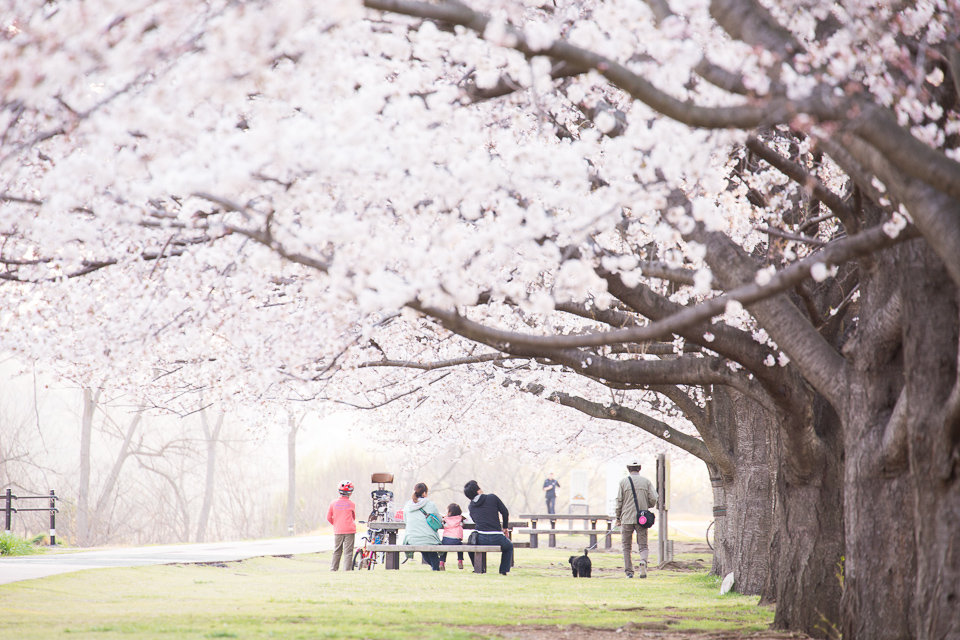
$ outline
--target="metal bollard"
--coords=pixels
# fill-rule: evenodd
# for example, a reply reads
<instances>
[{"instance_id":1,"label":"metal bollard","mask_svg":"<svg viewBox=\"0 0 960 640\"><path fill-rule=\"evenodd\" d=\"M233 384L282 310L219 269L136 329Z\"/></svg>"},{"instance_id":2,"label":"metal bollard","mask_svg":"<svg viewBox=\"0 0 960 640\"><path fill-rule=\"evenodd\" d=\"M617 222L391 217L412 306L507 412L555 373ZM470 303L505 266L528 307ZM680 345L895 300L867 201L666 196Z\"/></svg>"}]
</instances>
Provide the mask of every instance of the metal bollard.
<instances>
[{"instance_id":1,"label":"metal bollard","mask_svg":"<svg viewBox=\"0 0 960 640\"><path fill-rule=\"evenodd\" d=\"M57 511L56 504L57 497L54 490L50 490L50 546L56 546L56 531L55 516Z\"/></svg>"},{"instance_id":2,"label":"metal bollard","mask_svg":"<svg viewBox=\"0 0 960 640\"><path fill-rule=\"evenodd\" d=\"M6 500L5 505L5 533L9 534L11 530L12 502L13 498L12 494L12 490L8 488L5 495Z\"/></svg>"}]
</instances>

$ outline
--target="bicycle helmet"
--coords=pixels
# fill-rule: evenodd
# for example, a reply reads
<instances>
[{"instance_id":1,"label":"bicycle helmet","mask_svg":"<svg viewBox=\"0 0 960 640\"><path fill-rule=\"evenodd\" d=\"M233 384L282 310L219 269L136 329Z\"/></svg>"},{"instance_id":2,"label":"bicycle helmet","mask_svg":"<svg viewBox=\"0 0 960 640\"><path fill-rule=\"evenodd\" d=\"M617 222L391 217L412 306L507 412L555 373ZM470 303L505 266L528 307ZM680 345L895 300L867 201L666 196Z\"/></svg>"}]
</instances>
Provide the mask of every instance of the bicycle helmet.
<instances>
[{"instance_id":1,"label":"bicycle helmet","mask_svg":"<svg viewBox=\"0 0 960 640\"><path fill-rule=\"evenodd\" d=\"M347 481L342 481L339 486L339 491L340 495L347 495L351 494L354 490L354 486L351 482Z\"/></svg>"}]
</instances>

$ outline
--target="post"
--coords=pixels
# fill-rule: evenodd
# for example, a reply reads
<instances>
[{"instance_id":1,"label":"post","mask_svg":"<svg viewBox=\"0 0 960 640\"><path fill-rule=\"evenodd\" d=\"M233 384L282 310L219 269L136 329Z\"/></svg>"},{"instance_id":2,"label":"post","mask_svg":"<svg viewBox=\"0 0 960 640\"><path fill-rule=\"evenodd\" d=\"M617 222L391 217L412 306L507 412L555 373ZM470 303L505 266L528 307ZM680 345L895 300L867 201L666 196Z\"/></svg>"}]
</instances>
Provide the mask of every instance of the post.
<instances>
[{"instance_id":1,"label":"post","mask_svg":"<svg viewBox=\"0 0 960 640\"><path fill-rule=\"evenodd\" d=\"M57 509L56 504L57 499L54 490L50 490L50 546L56 546L56 526L55 521Z\"/></svg>"},{"instance_id":2,"label":"post","mask_svg":"<svg viewBox=\"0 0 960 640\"><path fill-rule=\"evenodd\" d=\"M5 494L5 533L9 534L11 531L12 502L13 498L12 491L9 487Z\"/></svg>"},{"instance_id":3,"label":"post","mask_svg":"<svg viewBox=\"0 0 960 640\"><path fill-rule=\"evenodd\" d=\"M657 461L656 475L657 481L658 501L660 509L658 533L658 560L660 565L672 560L672 546L668 542L669 483L669 461L664 454L658 454Z\"/></svg>"},{"instance_id":4,"label":"post","mask_svg":"<svg viewBox=\"0 0 960 640\"><path fill-rule=\"evenodd\" d=\"M385 570L399 570L400 561L399 560L399 552L385 552ZM397 538L397 529L387 529L387 543L395 546Z\"/></svg>"}]
</instances>

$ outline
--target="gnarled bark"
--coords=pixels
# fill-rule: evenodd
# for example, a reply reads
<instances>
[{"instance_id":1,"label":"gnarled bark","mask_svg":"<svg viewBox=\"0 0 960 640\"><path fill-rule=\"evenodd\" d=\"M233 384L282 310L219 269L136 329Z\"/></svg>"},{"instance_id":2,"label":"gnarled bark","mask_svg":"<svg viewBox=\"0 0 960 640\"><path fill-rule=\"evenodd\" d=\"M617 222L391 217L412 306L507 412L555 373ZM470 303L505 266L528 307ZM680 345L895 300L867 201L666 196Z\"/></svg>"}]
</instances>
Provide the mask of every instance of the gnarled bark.
<instances>
[{"instance_id":1,"label":"gnarled bark","mask_svg":"<svg viewBox=\"0 0 960 640\"><path fill-rule=\"evenodd\" d=\"M958 325L958 294L945 267L928 244L917 240L884 253L869 274L861 309L862 317L882 318L892 300L900 300L899 343L890 344L889 322L861 323L851 355L856 366L845 420L846 472L846 547L843 638L864 639L920 638L925 639L960 637L960 550L957 534L960 529L960 445L948 422L947 401L957 381Z\"/></svg>"},{"instance_id":2,"label":"gnarled bark","mask_svg":"<svg viewBox=\"0 0 960 640\"><path fill-rule=\"evenodd\" d=\"M734 475L722 474L715 468L711 470L711 479L719 478L720 487L714 486L715 505L714 512L715 550L713 572L722 577L731 572L735 575L735 590L743 594L760 595L769 600L770 545L774 520L771 463L771 439L776 429L774 416L751 400L723 387L713 387L708 419L716 425L720 439L728 449L734 464Z\"/></svg>"}]
</instances>

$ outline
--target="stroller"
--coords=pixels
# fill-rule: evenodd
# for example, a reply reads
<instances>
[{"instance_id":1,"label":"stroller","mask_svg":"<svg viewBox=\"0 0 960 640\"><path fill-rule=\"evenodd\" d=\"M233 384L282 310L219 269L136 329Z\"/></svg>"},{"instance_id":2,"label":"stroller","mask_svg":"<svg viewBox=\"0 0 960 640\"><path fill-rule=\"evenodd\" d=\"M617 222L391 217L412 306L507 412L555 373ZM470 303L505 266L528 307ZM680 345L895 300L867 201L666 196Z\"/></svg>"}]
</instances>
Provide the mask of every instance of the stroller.
<instances>
[{"instance_id":1,"label":"stroller","mask_svg":"<svg viewBox=\"0 0 960 640\"><path fill-rule=\"evenodd\" d=\"M395 476L390 473L372 473L371 482L377 484L377 488L371 491L372 509L365 524L369 525L368 530L361 538L362 544L355 552L353 561L354 569L372 569L376 564L384 562L385 555L383 552L377 553L367 549L367 544L381 544L387 542L387 531L374 525L379 522L393 522L393 492L385 488L385 484L392 484Z\"/></svg>"}]
</instances>

